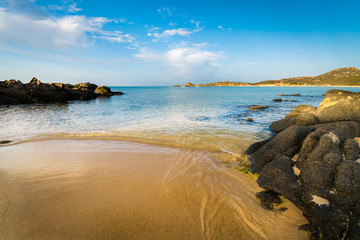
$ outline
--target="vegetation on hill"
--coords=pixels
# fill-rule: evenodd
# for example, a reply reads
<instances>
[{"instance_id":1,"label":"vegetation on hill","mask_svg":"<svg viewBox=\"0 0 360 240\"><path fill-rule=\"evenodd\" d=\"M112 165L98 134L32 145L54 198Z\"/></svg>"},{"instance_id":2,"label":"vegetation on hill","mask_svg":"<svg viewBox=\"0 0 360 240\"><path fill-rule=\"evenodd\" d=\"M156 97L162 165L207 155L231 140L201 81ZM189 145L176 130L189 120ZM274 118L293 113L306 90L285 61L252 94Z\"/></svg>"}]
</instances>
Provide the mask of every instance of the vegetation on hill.
<instances>
[{"instance_id":1,"label":"vegetation on hill","mask_svg":"<svg viewBox=\"0 0 360 240\"><path fill-rule=\"evenodd\" d=\"M339 68L318 76L308 77L297 77L278 80L272 80L262 81L257 83L237 82L226 81L195 85L191 83L187 83L183 86L191 87L198 86L203 87L214 86L218 87L233 86L246 86L269 85L276 85L280 86L295 85L352 85L360 85L360 69L353 67L346 67L342 68ZM180 87L180 85L175 85L176 87Z\"/></svg>"},{"instance_id":2,"label":"vegetation on hill","mask_svg":"<svg viewBox=\"0 0 360 240\"><path fill-rule=\"evenodd\" d=\"M297 77L278 80L272 80L259 82L254 85L272 84L281 85L360 85L360 69L353 67L345 67L343 68L339 68L318 76L310 77Z\"/></svg>"}]
</instances>

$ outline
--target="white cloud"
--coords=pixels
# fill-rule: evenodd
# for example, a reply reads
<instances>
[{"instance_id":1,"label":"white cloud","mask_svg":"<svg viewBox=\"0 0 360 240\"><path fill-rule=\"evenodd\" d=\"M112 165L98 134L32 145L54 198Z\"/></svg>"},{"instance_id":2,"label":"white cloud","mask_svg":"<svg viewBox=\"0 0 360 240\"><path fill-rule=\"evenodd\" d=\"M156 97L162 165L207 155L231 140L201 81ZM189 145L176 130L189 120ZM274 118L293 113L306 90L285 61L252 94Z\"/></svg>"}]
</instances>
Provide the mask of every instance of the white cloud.
<instances>
[{"instance_id":1,"label":"white cloud","mask_svg":"<svg viewBox=\"0 0 360 240\"><path fill-rule=\"evenodd\" d=\"M193 43L192 46L200 48L207 47L214 47L218 45L216 44L212 44L205 42L201 42L203 43Z\"/></svg>"},{"instance_id":2,"label":"white cloud","mask_svg":"<svg viewBox=\"0 0 360 240\"><path fill-rule=\"evenodd\" d=\"M230 64L230 66L249 66L258 65L258 62L237 62L239 63Z\"/></svg>"},{"instance_id":3,"label":"white cloud","mask_svg":"<svg viewBox=\"0 0 360 240\"><path fill-rule=\"evenodd\" d=\"M140 53L139 53L135 55L134 56L138 58L140 58L146 61L150 61L161 60L161 55L159 54L154 53L151 51L147 49L143 48L141 50L140 48Z\"/></svg>"},{"instance_id":4,"label":"white cloud","mask_svg":"<svg viewBox=\"0 0 360 240\"><path fill-rule=\"evenodd\" d=\"M220 25L217 27L222 30L225 29Z\"/></svg>"},{"instance_id":5,"label":"white cloud","mask_svg":"<svg viewBox=\"0 0 360 240\"><path fill-rule=\"evenodd\" d=\"M160 15L165 16L171 16L172 14L172 13L169 8L164 7L160 9L157 9L157 11Z\"/></svg>"},{"instance_id":6,"label":"white cloud","mask_svg":"<svg viewBox=\"0 0 360 240\"><path fill-rule=\"evenodd\" d=\"M194 33L199 31L201 30L197 29L191 31L184 28L179 28L177 29L165 30L161 33L155 32L156 33L152 33L148 32L147 36L152 36L156 38L167 38L176 35L186 37L184 36L189 36Z\"/></svg>"},{"instance_id":7,"label":"white cloud","mask_svg":"<svg viewBox=\"0 0 360 240\"><path fill-rule=\"evenodd\" d=\"M50 10L61 11L65 11L69 13L75 13L83 10L82 8L78 8L77 5L77 3L71 3L68 5L49 5L47 8Z\"/></svg>"},{"instance_id":8,"label":"white cloud","mask_svg":"<svg viewBox=\"0 0 360 240\"><path fill-rule=\"evenodd\" d=\"M93 36L93 38L97 39L106 40L110 42L125 43L129 43L133 41L135 39L128 34L123 34L125 35L120 34L117 36Z\"/></svg>"},{"instance_id":9,"label":"white cloud","mask_svg":"<svg viewBox=\"0 0 360 240\"><path fill-rule=\"evenodd\" d=\"M71 13L75 13L84 10L80 8L78 8L76 3L73 3L69 5L67 10L66 11Z\"/></svg>"},{"instance_id":10,"label":"white cloud","mask_svg":"<svg viewBox=\"0 0 360 240\"><path fill-rule=\"evenodd\" d=\"M134 38L127 34L123 34L119 31L111 32L102 30L106 23L114 22L114 20L103 17L89 17L78 15L70 15L59 17L50 16L39 18L29 14L9 11L4 8L0 8L0 44L16 44L29 45L38 48L49 48L62 49L70 47L84 47L92 45L94 42L93 38L102 39L114 42L130 42L134 41Z\"/></svg>"},{"instance_id":11,"label":"white cloud","mask_svg":"<svg viewBox=\"0 0 360 240\"><path fill-rule=\"evenodd\" d=\"M168 50L167 52L158 54L146 49L141 49L139 54L135 55L135 57L141 58L146 61L159 61L168 66L177 75L183 76L189 78L200 75L205 75L213 71L217 67L221 66L220 60L224 59L225 57L223 52L218 52L204 51L197 48L187 47L179 47Z\"/></svg>"},{"instance_id":12,"label":"white cloud","mask_svg":"<svg viewBox=\"0 0 360 240\"><path fill-rule=\"evenodd\" d=\"M198 21L192 20L190 22L194 24L195 24L195 25L199 30L200 28L200 23L202 22Z\"/></svg>"}]
</instances>

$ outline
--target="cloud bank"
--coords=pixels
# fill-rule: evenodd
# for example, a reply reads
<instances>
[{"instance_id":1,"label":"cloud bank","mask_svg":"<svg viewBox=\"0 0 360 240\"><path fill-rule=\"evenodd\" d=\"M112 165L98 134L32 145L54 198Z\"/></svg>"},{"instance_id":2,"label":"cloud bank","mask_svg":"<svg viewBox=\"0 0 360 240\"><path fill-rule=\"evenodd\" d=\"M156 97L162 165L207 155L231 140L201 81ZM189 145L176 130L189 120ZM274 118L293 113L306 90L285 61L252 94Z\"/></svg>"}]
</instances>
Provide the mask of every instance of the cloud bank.
<instances>
[{"instance_id":1,"label":"cloud bank","mask_svg":"<svg viewBox=\"0 0 360 240\"><path fill-rule=\"evenodd\" d=\"M0 44L11 45L15 44L21 46L30 46L38 49L42 48L63 49L71 47L87 47L94 44L95 39L99 39L111 42L124 43L134 42L135 38L129 34L125 34L120 31L104 31L104 24L122 22L125 20L110 19L105 17L89 17L82 15L67 15L59 17L52 16L45 11L43 6L37 6L31 1L22 1L14 0L9 2L7 8L0 8ZM74 4L70 4L65 11L74 13L81 10ZM25 11L26 7L30 7Z\"/></svg>"},{"instance_id":2,"label":"cloud bank","mask_svg":"<svg viewBox=\"0 0 360 240\"><path fill-rule=\"evenodd\" d=\"M181 76L188 78L193 78L203 74L212 72L218 67L222 65L220 61L225 58L224 53L220 52L206 51L199 48L189 47L177 47L167 51L163 53L155 53L149 50L145 49L141 49L139 54L135 55L135 57L140 58L146 61L158 61L168 66L172 72L176 75Z\"/></svg>"}]
</instances>

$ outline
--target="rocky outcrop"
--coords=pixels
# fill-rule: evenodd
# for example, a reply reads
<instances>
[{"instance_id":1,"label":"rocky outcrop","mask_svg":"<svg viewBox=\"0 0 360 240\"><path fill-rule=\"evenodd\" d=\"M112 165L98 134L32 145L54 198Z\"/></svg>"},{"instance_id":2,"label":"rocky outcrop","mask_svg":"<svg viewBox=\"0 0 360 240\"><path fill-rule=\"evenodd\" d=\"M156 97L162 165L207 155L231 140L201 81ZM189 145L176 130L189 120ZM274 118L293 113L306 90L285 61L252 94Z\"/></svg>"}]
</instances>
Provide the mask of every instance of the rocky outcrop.
<instances>
[{"instance_id":1,"label":"rocky outcrop","mask_svg":"<svg viewBox=\"0 0 360 240\"><path fill-rule=\"evenodd\" d=\"M262 188L285 196L299 207L311 223L300 228L310 231L313 239L360 239L360 170L359 147L360 127L359 94L340 90L329 90L319 108L302 105L293 110L286 118L272 124L272 128L279 132L273 138L253 144L245 153L249 155L251 172L260 174L257 182Z\"/></svg>"},{"instance_id":2,"label":"rocky outcrop","mask_svg":"<svg viewBox=\"0 0 360 240\"><path fill-rule=\"evenodd\" d=\"M195 87L196 85L192 83L189 82L184 85L186 87Z\"/></svg>"},{"instance_id":3,"label":"rocky outcrop","mask_svg":"<svg viewBox=\"0 0 360 240\"><path fill-rule=\"evenodd\" d=\"M263 110L269 108L269 106L257 105L252 105L248 107L248 110L254 111Z\"/></svg>"},{"instance_id":4,"label":"rocky outcrop","mask_svg":"<svg viewBox=\"0 0 360 240\"><path fill-rule=\"evenodd\" d=\"M0 81L0 104L4 105L17 104L45 103L56 102L65 102L73 100L79 100L81 101L94 99L100 96L104 96L102 94L93 92L99 87L97 85L89 83L82 83L73 85L69 84L59 83L41 83L37 78L32 78L28 84L24 84L20 81L16 80L12 80ZM121 92L116 93L109 91L104 95L106 96L121 95Z\"/></svg>"}]
</instances>

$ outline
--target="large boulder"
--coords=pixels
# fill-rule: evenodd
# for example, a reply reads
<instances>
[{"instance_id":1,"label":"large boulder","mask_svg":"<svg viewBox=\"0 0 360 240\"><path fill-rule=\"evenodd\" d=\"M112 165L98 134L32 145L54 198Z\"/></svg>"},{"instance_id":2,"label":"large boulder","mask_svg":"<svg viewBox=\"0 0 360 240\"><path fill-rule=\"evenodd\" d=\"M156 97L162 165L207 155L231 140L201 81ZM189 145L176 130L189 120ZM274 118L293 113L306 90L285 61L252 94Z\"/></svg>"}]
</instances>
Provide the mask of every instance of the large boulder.
<instances>
[{"instance_id":1,"label":"large boulder","mask_svg":"<svg viewBox=\"0 0 360 240\"><path fill-rule=\"evenodd\" d=\"M268 142L260 147L259 149L252 154L250 158L251 164L251 168L252 172L256 173L260 173L266 164L274 160L277 154L281 153L286 156L292 158L300 149L301 145L307 134L315 129L311 127L293 126L283 131L278 134Z\"/></svg>"},{"instance_id":2,"label":"large boulder","mask_svg":"<svg viewBox=\"0 0 360 240\"><path fill-rule=\"evenodd\" d=\"M279 132L287 128L295 125L300 126L306 126L313 125L319 123L319 122L315 115L316 109L315 107L306 105L299 105L283 119L276 121L271 124L269 128L275 132Z\"/></svg>"},{"instance_id":3,"label":"large boulder","mask_svg":"<svg viewBox=\"0 0 360 240\"><path fill-rule=\"evenodd\" d=\"M329 98L322 103L318 109L310 106L301 105L289 114L280 123L287 126L280 130L278 134L270 139L251 145L247 151L251 165L251 172L260 174L256 182L267 191L284 195L299 207L311 223L300 228L310 231L312 235L311 239L360 239L360 161L359 157L360 149L359 143L360 131L360 123L358 117L358 103L356 99L357 93L351 93L337 90L330 91ZM303 122L309 116L315 117L315 121ZM262 200L264 207L271 208L267 201ZM334 109L334 117L327 110Z\"/></svg>"},{"instance_id":4,"label":"large boulder","mask_svg":"<svg viewBox=\"0 0 360 240\"><path fill-rule=\"evenodd\" d=\"M99 95L104 96L111 96L111 92L112 93L110 88L105 86L100 86L95 89L95 90Z\"/></svg>"},{"instance_id":5,"label":"large boulder","mask_svg":"<svg viewBox=\"0 0 360 240\"><path fill-rule=\"evenodd\" d=\"M360 121L360 93L351 92L343 90L334 89L327 92L323 100L319 106L315 114L321 123L329 122L346 121L350 121L354 120L356 121Z\"/></svg>"}]
</instances>

